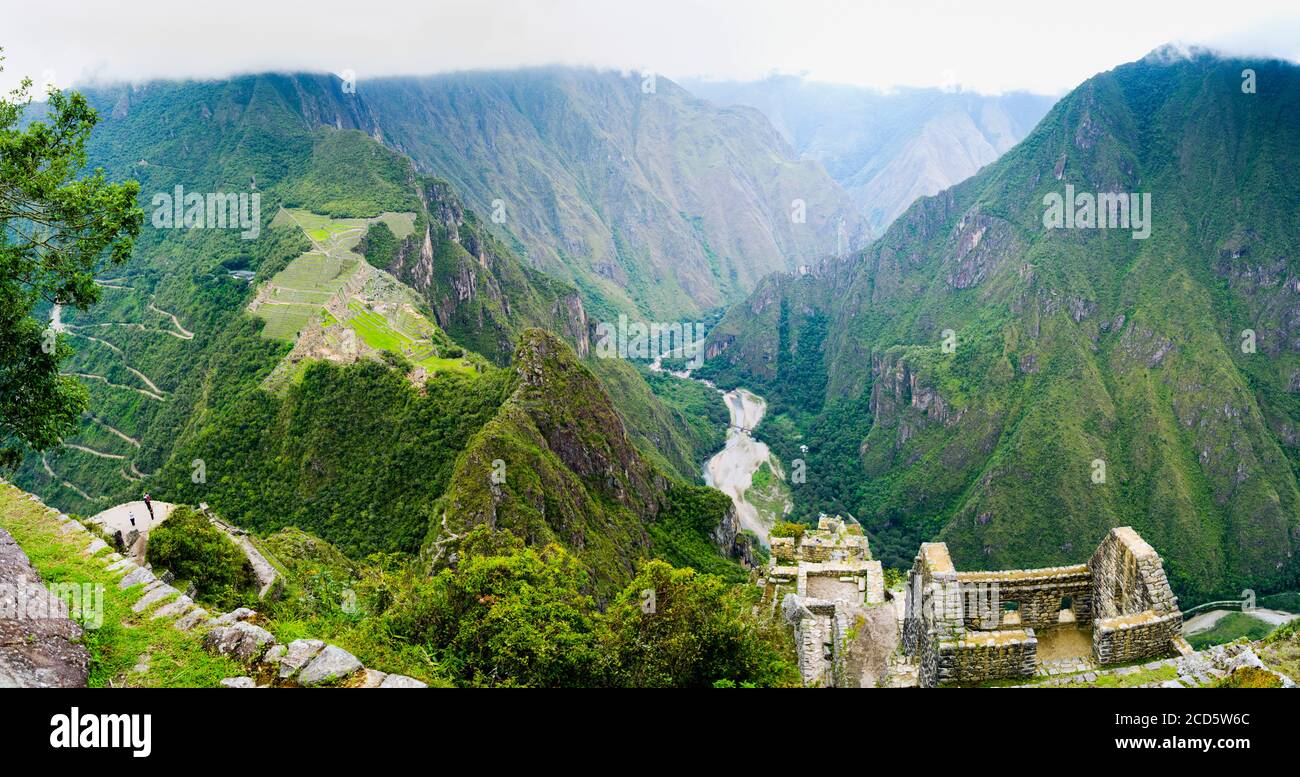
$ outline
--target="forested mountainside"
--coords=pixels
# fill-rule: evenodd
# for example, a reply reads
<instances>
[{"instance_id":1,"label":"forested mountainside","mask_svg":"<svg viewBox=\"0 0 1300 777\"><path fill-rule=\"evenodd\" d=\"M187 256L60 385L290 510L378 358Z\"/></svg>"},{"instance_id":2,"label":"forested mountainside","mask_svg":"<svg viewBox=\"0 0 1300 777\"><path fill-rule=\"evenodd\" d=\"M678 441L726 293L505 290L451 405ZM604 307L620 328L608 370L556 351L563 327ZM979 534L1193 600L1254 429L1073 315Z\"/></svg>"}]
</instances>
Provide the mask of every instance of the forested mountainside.
<instances>
[{"instance_id":1,"label":"forested mountainside","mask_svg":"<svg viewBox=\"0 0 1300 777\"><path fill-rule=\"evenodd\" d=\"M848 191L872 234L878 235L919 197L932 195L960 182L998 158L1028 134L1057 98L1020 92L994 96L937 89L903 89L885 92L847 85L820 83L793 76L775 76L757 82L687 81L682 84L694 94L722 105L745 105L761 111L800 155L820 162L830 175Z\"/></svg>"},{"instance_id":2,"label":"forested mountainside","mask_svg":"<svg viewBox=\"0 0 1300 777\"><path fill-rule=\"evenodd\" d=\"M665 77L556 67L498 72L471 72L416 78L390 78L358 81L355 95L321 94L310 97L322 103L321 118L347 126L351 122L413 158L421 168L451 182L474 211L501 216L501 229L530 264L578 286L598 319L634 312L661 319L694 318L743 297L762 276L860 245L863 232L847 194L814 162L801 160L764 118L748 110L718 107L696 98Z\"/></svg>"},{"instance_id":3,"label":"forested mountainside","mask_svg":"<svg viewBox=\"0 0 1300 777\"><path fill-rule=\"evenodd\" d=\"M775 413L763 433L787 461L807 443L807 483L793 487L800 513L846 508L864 522L887 564L903 565L922 539L941 538L966 568L1033 566L1069 562L1113 526L1130 525L1162 553L1177 593L1197 600L1215 593L1279 590L1297 582L1300 500L1297 484L1300 371L1299 191L1294 173L1300 154L1300 68L1275 61L1245 61L1164 49L1088 80L1056 105L1024 141L970 180L915 204L865 251L804 276L772 276L710 333L705 374L769 393ZM1051 193L1064 197L1073 192L1149 194L1149 237L1136 239L1144 229L1044 228ZM1247 68L1257 77L1258 92L1242 89Z\"/></svg>"},{"instance_id":4,"label":"forested mountainside","mask_svg":"<svg viewBox=\"0 0 1300 777\"><path fill-rule=\"evenodd\" d=\"M156 220L143 231L133 258L99 279L103 301L86 312L63 308L57 317L76 354L65 368L88 385L92 411L62 449L27 457L15 480L66 510L87 515L150 490L157 499L209 504L229 521L264 531L292 525L313 531L355 557L376 551L418 552L459 459L482 429L508 409L518 379L510 361L518 339L537 326L558 334L571 361L588 352L589 323L578 291L522 264L460 201L448 183L418 173L411 161L355 130L324 126L301 111L301 79L268 77L217 83L163 84L89 92L104 117L88 143L88 157L115 178L137 178L147 218L158 215L153 196L217 192L257 194L261 209L241 227L170 229ZM685 410L702 401L689 383L656 394L635 366L620 362L593 364L586 392L608 408L600 430L621 441L619 465L653 474L663 493L652 504L588 504L587 518L608 526L627 521L643 538L619 555L616 570L574 544L574 556L599 574L600 590L611 594L630 578L636 560L657 556L733 574L739 569L724 557L740 548L733 535L715 543L711 532L729 527L729 503L697 495L698 463L721 434ZM574 481L564 464L548 472L542 488L559 498ZM658 535L668 524L654 522L664 508L686 531ZM617 389L612 400L593 373Z\"/></svg>"}]
</instances>

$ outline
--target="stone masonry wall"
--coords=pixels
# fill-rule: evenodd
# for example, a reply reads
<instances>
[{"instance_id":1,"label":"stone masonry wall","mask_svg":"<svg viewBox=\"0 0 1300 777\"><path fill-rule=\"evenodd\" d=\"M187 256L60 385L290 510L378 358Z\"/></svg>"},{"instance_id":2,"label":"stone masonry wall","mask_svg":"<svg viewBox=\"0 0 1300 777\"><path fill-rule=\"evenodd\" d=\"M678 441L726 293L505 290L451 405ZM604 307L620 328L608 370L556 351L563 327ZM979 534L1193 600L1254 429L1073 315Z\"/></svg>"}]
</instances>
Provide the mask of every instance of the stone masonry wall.
<instances>
[{"instance_id":1,"label":"stone masonry wall","mask_svg":"<svg viewBox=\"0 0 1300 777\"><path fill-rule=\"evenodd\" d=\"M1181 635L1182 615L1178 612L1158 615L1149 610L1137 615L1123 616L1095 621L1092 635L1094 659L1102 665L1132 662L1155 657L1163 657L1171 654L1173 641Z\"/></svg>"},{"instance_id":2,"label":"stone masonry wall","mask_svg":"<svg viewBox=\"0 0 1300 777\"><path fill-rule=\"evenodd\" d=\"M1138 613L1149 609L1159 614L1178 611L1177 600L1169 586L1160 558L1156 551L1129 527L1119 527L1111 530L1088 563L1095 585L1093 600L1094 617L1102 619Z\"/></svg>"},{"instance_id":3,"label":"stone masonry wall","mask_svg":"<svg viewBox=\"0 0 1300 777\"><path fill-rule=\"evenodd\" d=\"M965 624L967 628L998 628L1006 611L1003 607L1010 601L1018 604L1019 627L1046 628L1058 625L1063 604L1066 598L1077 622L1087 622L1093 618L1091 601L1093 586L1091 573L1086 563L1073 566L999 572L960 572L957 577L962 586L965 609Z\"/></svg>"},{"instance_id":4,"label":"stone masonry wall","mask_svg":"<svg viewBox=\"0 0 1300 777\"><path fill-rule=\"evenodd\" d=\"M944 543L923 543L909 576L902 640L903 650L917 661L919 684L924 687L951 682L975 682L1006 677L1028 677L1036 673L1037 641L1034 629L1057 626L1066 604L1077 624L1092 622L1093 659L1104 665L1169 655L1180 632L1182 617L1167 580L1159 554L1128 526L1111 529L1087 564L1039 569L956 573ZM1013 613L1005 607L1009 601L1018 604Z\"/></svg>"},{"instance_id":5,"label":"stone masonry wall","mask_svg":"<svg viewBox=\"0 0 1300 777\"><path fill-rule=\"evenodd\" d=\"M935 685L950 682L980 682L992 679L1031 677L1036 673L1037 657L1037 640L1032 630L1019 629L994 632L972 633L957 642L945 642L940 645Z\"/></svg>"},{"instance_id":6,"label":"stone masonry wall","mask_svg":"<svg viewBox=\"0 0 1300 777\"><path fill-rule=\"evenodd\" d=\"M945 543L923 543L909 575L903 631L903 651L917 659L920 683L923 687L935 685L945 681L952 671L952 658L942 656L941 646L945 641L954 643L963 631L963 606L961 588Z\"/></svg>"}]
</instances>

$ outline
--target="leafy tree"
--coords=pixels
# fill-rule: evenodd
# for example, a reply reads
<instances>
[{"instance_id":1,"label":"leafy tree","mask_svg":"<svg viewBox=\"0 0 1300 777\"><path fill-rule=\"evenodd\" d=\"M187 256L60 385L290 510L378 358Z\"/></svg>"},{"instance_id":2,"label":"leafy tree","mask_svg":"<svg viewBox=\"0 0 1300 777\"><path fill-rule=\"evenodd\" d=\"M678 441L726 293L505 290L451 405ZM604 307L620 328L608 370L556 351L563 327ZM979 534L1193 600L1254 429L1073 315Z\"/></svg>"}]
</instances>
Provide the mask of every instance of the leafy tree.
<instances>
[{"instance_id":1,"label":"leafy tree","mask_svg":"<svg viewBox=\"0 0 1300 777\"><path fill-rule=\"evenodd\" d=\"M396 258L399 246L397 238L386 223L382 221L377 221L372 223L358 248L370 264L382 269L387 269Z\"/></svg>"},{"instance_id":2,"label":"leafy tree","mask_svg":"<svg viewBox=\"0 0 1300 777\"><path fill-rule=\"evenodd\" d=\"M143 220L143 212L137 205L138 183L107 183L101 170L79 178L85 160L84 144L98 117L80 94L50 90L46 118L21 127L21 121L30 104L31 79L24 79L21 86L0 99L0 466L15 467L26 448L41 450L57 445L88 405L87 392L73 379L59 374L59 364L71 355L70 346L31 317L37 303L60 304L85 310L100 298L94 275L103 258L117 264L129 257Z\"/></svg>"},{"instance_id":3,"label":"leafy tree","mask_svg":"<svg viewBox=\"0 0 1300 777\"><path fill-rule=\"evenodd\" d=\"M717 576L697 574L694 569L676 569L663 561L649 561L602 616L600 650L605 684L616 687L714 687L719 680L763 686L796 685L799 681L778 624L753 615L755 586L730 586Z\"/></svg>"},{"instance_id":4,"label":"leafy tree","mask_svg":"<svg viewBox=\"0 0 1300 777\"><path fill-rule=\"evenodd\" d=\"M444 569L432 578L392 586L394 599L384 617L387 632L431 646L442 666L459 684L485 686L573 687L589 684L593 652L593 602L582 591L588 581L580 563L560 546L551 545L539 550L527 547L515 536L478 526L465 541L462 558L455 569Z\"/></svg>"}]
</instances>

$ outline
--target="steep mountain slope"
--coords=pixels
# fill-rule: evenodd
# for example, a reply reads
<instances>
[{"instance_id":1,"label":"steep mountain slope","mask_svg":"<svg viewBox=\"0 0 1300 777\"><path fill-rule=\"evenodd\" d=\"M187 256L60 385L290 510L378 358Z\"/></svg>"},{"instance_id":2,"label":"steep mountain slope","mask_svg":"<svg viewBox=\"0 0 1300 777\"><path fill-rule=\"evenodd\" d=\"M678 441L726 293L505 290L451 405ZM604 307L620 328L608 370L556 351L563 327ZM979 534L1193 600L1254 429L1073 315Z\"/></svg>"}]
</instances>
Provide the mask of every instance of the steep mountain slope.
<instances>
[{"instance_id":1,"label":"steep mountain slope","mask_svg":"<svg viewBox=\"0 0 1300 777\"><path fill-rule=\"evenodd\" d=\"M744 105L760 110L800 155L816 160L849 192L873 234L879 234L918 197L932 195L971 176L1019 142L1047 112L1055 98L1025 93L991 96L934 89L908 89L887 93L852 86L813 82L790 76L776 76L757 82L688 81L683 84L691 93L722 105Z\"/></svg>"},{"instance_id":2,"label":"steep mountain slope","mask_svg":"<svg viewBox=\"0 0 1300 777\"><path fill-rule=\"evenodd\" d=\"M231 517L258 523L311 511L355 510L400 521L419 518L395 513L407 505L399 488L383 508L350 502L355 493L317 495L323 475L315 471L306 486L279 455L299 456L306 466L322 462L303 455L326 430L311 427L328 419L313 416L288 429L307 398L270 396L262 387L291 349L304 321L334 293L284 283L254 317L245 313L281 272L320 253L326 236L282 216L281 206L324 216L372 218L388 212L410 226L410 236L399 239L383 220L373 221L356 249L415 288L410 316L433 323L432 340L454 357L458 344L504 365L519 334L532 325L558 332L582 353L587 349L588 323L577 291L522 265L510 250L482 231L446 183L417 174L408 160L355 130L334 130L333 80L267 76L216 82L116 87L88 92L104 119L89 141L89 159L113 176L139 178L146 214L154 215L153 196L218 192L257 193L261 206L248 225L256 228L256 239L241 239L241 229L167 229L147 224L132 261L101 278L104 302L85 314L62 310L62 324L77 353L68 370L82 376L92 395L92 412L63 449L27 459L16 479L67 510L90 514L144 488L163 488L148 478L163 469L174 483L205 476L205 485L235 495ZM637 440L661 437L670 472L693 477L696 439L633 371L630 390L619 395L654 418ZM338 380L359 392L348 397L360 428L381 420L397 431L419 419L415 399L355 376ZM293 305L307 312L278 339L270 334L267 315ZM453 431L445 444L422 454L453 459L461 438ZM265 452L274 479L235 454ZM337 536L356 551L377 547L353 536ZM326 390L333 384L316 382L298 391ZM395 543L414 536L394 526ZM463 369L466 360L451 357L446 366ZM461 420L472 434L473 411ZM413 439L438 432L419 427ZM280 491L251 496L264 486ZM249 427L251 417L267 423Z\"/></svg>"},{"instance_id":3,"label":"steep mountain slope","mask_svg":"<svg viewBox=\"0 0 1300 777\"><path fill-rule=\"evenodd\" d=\"M847 196L816 164L799 160L766 120L751 111L719 108L694 98L670 80L569 68L546 68L522 71L461 73L424 78L378 79L357 84L355 117L340 110L339 122L352 122L412 157L422 168L450 181L476 212L500 215L502 232L511 236L532 265L577 285L601 319L622 310L665 318L692 317L741 298L765 274L860 244L860 229ZM798 224L791 216L793 201L802 199L807 221Z\"/></svg>"},{"instance_id":4,"label":"steep mountain slope","mask_svg":"<svg viewBox=\"0 0 1300 777\"><path fill-rule=\"evenodd\" d=\"M431 564L448 564L460 540L476 525L505 529L540 547L556 541L587 563L597 594L609 595L633 577L636 562L660 550L680 550L683 543L707 547L712 536L725 551L743 555L746 543L738 539L733 506L723 494L705 488L674 484L638 451L609 397L593 373L580 363L567 345L545 330L531 329L521 337L511 369L518 383L492 420L477 433L458 460L447 491L438 504L425 546ZM672 526L670 533L655 533L656 524Z\"/></svg>"},{"instance_id":5,"label":"steep mountain slope","mask_svg":"<svg viewBox=\"0 0 1300 777\"><path fill-rule=\"evenodd\" d=\"M772 391L779 402L792 394L791 370L804 370L825 392L807 409L789 403L767 431L783 456L809 444L807 487L794 489L804 511L837 504L861 516L891 564L904 564L918 540L937 536L947 541L960 564L1003 567L1067 562L1113 526L1131 524L1163 554L1178 593L1192 597L1294 586L1300 507L1296 478L1300 377L1300 283L1296 282L1300 193L1292 173L1300 156L1300 68L1277 62L1224 60L1200 51L1189 57L1163 50L1089 80L1060 102L1020 145L967 182L917 203L860 256L822 266L812 276L769 278L709 335L710 372L721 379ZM1138 229L1045 229L1048 194L1066 195L1066 185L1080 193L1150 193L1150 239L1133 239ZM1254 68L1262 85L1257 94L1242 92L1242 69Z\"/></svg>"}]
</instances>

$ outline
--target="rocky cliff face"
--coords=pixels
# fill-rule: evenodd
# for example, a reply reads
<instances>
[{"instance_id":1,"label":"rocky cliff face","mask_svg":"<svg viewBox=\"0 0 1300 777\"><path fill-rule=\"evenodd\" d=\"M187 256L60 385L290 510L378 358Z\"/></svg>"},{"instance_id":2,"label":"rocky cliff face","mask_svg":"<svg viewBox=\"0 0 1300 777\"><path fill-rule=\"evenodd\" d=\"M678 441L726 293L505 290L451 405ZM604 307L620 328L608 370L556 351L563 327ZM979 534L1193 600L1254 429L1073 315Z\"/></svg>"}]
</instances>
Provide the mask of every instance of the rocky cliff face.
<instances>
[{"instance_id":1,"label":"rocky cliff face","mask_svg":"<svg viewBox=\"0 0 1300 777\"><path fill-rule=\"evenodd\" d=\"M67 605L46 587L24 553L6 530L0 528L0 688L86 687L89 670L89 654L82 642L84 634L81 626L69 618Z\"/></svg>"},{"instance_id":2,"label":"rocky cliff face","mask_svg":"<svg viewBox=\"0 0 1300 777\"><path fill-rule=\"evenodd\" d=\"M459 341L503 364L509 359L515 338L528 326L541 326L556 332L566 338L582 358L590 351L590 326L583 303L577 291L524 267L511 251L485 231L445 181L422 179L419 191L426 218L421 220L424 228L402 242L389 271L425 295L439 325Z\"/></svg>"}]
</instances>

